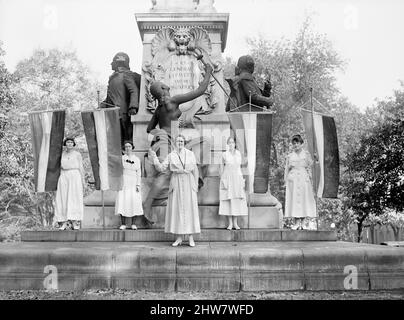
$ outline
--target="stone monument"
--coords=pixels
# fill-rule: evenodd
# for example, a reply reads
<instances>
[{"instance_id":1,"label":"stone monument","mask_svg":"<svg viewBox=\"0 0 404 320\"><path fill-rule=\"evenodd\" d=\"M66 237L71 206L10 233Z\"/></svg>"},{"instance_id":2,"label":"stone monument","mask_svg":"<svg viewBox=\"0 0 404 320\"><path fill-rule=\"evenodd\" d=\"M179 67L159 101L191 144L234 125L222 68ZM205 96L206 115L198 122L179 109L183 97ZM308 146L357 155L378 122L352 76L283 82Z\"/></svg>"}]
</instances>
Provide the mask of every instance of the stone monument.
<instances>
[{"instance_id":1,"label":"stone monument","mask_svg":"<svg viewBox=\"0 0 404 320\"><path fill-rule=\"evenodd\" d=\"M155 81L160 81L170 86L172 95L184 93L196 89L203 78L203 64L197 57L203 54L205 63L209 63L214 67L213 76L205 93L198 98L180 106L182 114L178 122L178 128L188 141L198 139L209 140L210 149L209 160L203 186L198 193L201 228L218 228L225 227L226 219L218 215L219 195L219 165L222 153L226 148L226 140L230 133L230 124L225 110L226 106L225 94L220 87L224 83L222 54L226 48L229 14L217 12L213 5L214 0L154 0L148 13L136 13L135 16L143 44L142 75L140 89L139 112L131 117L136 155L141 159L144 170L142 176L142 198L146 199L155 177L147 156L153 137L146 132L157 104L150 92L150 86ZM269 194L250 195L251 207L249 217L240 219L240 226L246 228L279 228L282 215L275 205L277 201ZM85 202L87 206L83 227L100 227L99 222L102 221L101 209L94 197L89 197ZM156 223L153 227L162 228L164 224L166 192L162 192L160 196L155 199L150 217ZM109 192L105 195L106 211L107 227L119 226L118 218L113 216L114 192Z\"/></svg>"}]
</instances>

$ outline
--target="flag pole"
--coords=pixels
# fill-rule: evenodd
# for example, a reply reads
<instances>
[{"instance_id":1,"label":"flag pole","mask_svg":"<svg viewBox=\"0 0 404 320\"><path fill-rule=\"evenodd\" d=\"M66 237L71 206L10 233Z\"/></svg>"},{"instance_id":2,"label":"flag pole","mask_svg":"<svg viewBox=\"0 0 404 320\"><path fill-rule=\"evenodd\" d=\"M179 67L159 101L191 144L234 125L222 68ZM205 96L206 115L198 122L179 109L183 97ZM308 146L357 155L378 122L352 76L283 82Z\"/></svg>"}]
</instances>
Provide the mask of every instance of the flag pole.
<instances>
[{"instance_id":1,"label":"flag pole","mask_svg":"<svg viewBox=\"0 0 404 320\"><path fill-rule=\"evenodd\" d=\"M318 156L315 147L315 136L314 119L314 115L313 94L313 89L314 88L310 87L310 104L311 108L312 128L312 135L313 143L312 141L314 163L313 170L312 175L313 173L313 187L315 203L316 215L316 228L318 232L318 210L317 185L316 164L318 160Z\"/></svg>"},{"instance_id":2,"label":"flag pole","mask_svg":"<svg viewBox=\"0 0 404 320\"><path fill-rule=\"evenodd\" d=\"M105 209L104 194L104 190L101 189L101 193L102 207L102 215L103 225L103 229L105 229ZM98 108L100 108L100 92L101 91L97 90L97 100Z\"/></svg>"},{"instance_id":3,"label":"flag pole","mask_svg":"<svg viewBox=\"0 0 404 320\"><path fill-rule=\"evenodd\" d=\"M231 97L227 92L221 83L216 77L213 73L214 73L214 70L212 70L210 74L214 79L219 86L223 91L225 94L229 99L229 100L234 107L237 108L237 106ZM196 59L201 61L204 66L205 66L209 63L203 60L204 56L203 53L200 49L196 48L195 53Z\"/></svg>"},{"instance_id":4,"label":"flag pole","mask_svg":"<svg viewBox=\"0 0 404 320\"><path fill-rule=\"evenodd\" d=\"M248 188L249 188L248 193L248 229L250 229L250 224L251 206L251 176L249 171ZM249 112L251 115L251 91L249 91ZM248 161L247 162L248 164Z\"/></svg>"}]
</instances>

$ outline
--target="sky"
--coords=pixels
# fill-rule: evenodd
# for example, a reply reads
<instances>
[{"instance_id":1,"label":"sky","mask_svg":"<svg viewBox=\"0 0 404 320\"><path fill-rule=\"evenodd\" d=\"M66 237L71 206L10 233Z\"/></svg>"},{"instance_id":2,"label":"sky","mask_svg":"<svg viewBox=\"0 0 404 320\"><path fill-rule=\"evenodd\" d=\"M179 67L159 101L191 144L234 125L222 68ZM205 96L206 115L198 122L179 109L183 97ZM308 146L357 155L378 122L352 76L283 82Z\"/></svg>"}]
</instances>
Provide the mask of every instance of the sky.
<instances>
[{"instance_id":1,"label":"sky","mask_svg":"<svg viewBox=\"0 0 404 320\"><path fill-rule=\"evenodd\" d=\"M342 58L347 62L345 72L337 72L337 84L342 94L363 110L374 103L376 99L382 99L393 95L393 90L400 87L399 80L404 80L404 43L403 39L404 23L404 1L399 0L214 0L216 11L230 14L227 44L223 57L231 57L236 61L239 56L249 53L245 38L260 35L272 40L283 38L293 39L300 27L307 13L313 13L314 31L326 34ZM152 5L150 0L0 0L0 40L6 53L4 60L8 69L13 72L18 61L29 57L36 48L46 48L75 49L80 59L91 68L97 78L106 83L111 72L110 63L114 54L120 51L128 53L131 59L131 69L140 73L142 58L142 44L134 14L148 12Z\"/></svg>"}]
</instances>

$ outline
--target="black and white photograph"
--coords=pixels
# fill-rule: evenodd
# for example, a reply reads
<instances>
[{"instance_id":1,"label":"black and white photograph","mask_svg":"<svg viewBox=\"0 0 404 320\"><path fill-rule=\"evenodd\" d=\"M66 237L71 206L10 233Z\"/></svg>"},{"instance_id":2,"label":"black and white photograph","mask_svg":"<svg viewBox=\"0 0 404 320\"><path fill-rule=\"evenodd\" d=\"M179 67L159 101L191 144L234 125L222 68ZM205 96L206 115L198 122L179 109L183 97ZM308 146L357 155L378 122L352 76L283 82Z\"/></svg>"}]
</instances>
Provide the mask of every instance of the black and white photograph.
<instances>
[{"instance_id":1,"label":"black and white photograph","mask_svg":"<svg viewBox=\"0 0 404 320\"><path fill-rule=\"evenodd\" d=\"M138 316L149 319L200 317L258 317L258 312L267 312L277 300L371 300L388 301L404 299L404 18L404 1L398 0L79 0L0 0L0 300L131 300Z\"/></svg>"}]
</instances>

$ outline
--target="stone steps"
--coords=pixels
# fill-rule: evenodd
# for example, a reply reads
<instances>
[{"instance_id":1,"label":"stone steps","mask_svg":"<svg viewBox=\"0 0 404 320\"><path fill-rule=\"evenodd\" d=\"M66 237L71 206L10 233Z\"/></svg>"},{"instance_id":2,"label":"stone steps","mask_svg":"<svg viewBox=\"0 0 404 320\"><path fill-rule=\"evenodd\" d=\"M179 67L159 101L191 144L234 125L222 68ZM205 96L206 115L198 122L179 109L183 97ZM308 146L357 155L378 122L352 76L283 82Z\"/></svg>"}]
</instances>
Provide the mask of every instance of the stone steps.
<instances>
[{"instance_id":1,"label":"stone steps","mask_svg":"<svg viewBox=\"0 0 404 320\"><path fill-rule=\"evenodd\" d=\"M84 215L82 222L82 227L87 229L92 228L98 229L103 227L104 222L106 228L114 228L120 226L120 217L115 214L115 204L116 192L109 190L105 192L103 197L105 206L103 211L101 204L101 191L95 191L84 199L85 206ZM238 221L240 227L252 229L269 228L282 228L282 212L278 210L275 206L274 198L269 194L252 194L251 201L256 204L250 207L249 212L249 217L245 216L239 216ZM199 204L198 206L201 228L224 228L227 224L227 217L218 215L219 206L218 205L218 188L219 182L212 183L211 179L207 179L207 184L198 192ZM153 206L150 217L155 223L154 228L164 228L166 204ZM147 195L148 187L145 185L142 189L142 198L145 199ZM138 226L142 226L141 221L137 221Z\"/></svg>"},{"instance_id":2,"label":"stone steps","mask_svg":"<svg viewBox=\"0 0 404 320\"><path fill-rule=\"evenodd\" d=\"M250 208L251 215L249 219L247 216L240 216L238 219L238 223L241 228L259 229L262 228L271 228L276 229L281 227L282 216L275 207L265 207L263 206ZM120 217L114 214L115 207L105 207L104 209L105 217L103 217L103 212L102 207L96 206L86 206L82 223L82 227L86 229L101 229L105 218L105 228L118 228L120 225ZM228 224L226 216L218 216L218 206L199 206L200 227L208 229L213 228L225 228ZM164 228L166 206L157 206L153 208L150 218L156 223L152 226L155 228ZM136 223L138 227L143 227L142 222L138 220Z\"/></svg>"},{"instance_id":3,"label":"stone steps","mask_svg":"<svg viewBox=\"0 0 404 320\"><path fill-rule=\"evenodd\" d=\"M58 290L118 289L177 292L201 291L232 292L245 291L347 290L351 288L359 290L371 290L404 289L404 248L333 241L292 241L246 242L199 242L193 249L186 244L176 248L171 247L169 242L28 242L0 244L0 289L5 290L40 290L49 289L46 284L57 285Z\"/></svg>"},{"instance_id":4,"label":"stone steps","mask_svg":"<svg viewBox=\"0 0 404 320\"><path fill-rule=\"evenodd\" d=\"M118 230L114 229L109 230L91 229L83 229L76 231L25 231L21 233L21 240L25 242L42 242L46 241L55 242L65 242L67 241L76 242L163 242L175 240L175 235L166 233L161 229ZM225 229L202 229L200 234L195 235L195 241L200 242L238 242L255 241L259 242L274 241L336 241L336 233L333 231L293 230L271 229L248 229L234 230L230 231Z\"/></svg>"}]
</instances>

